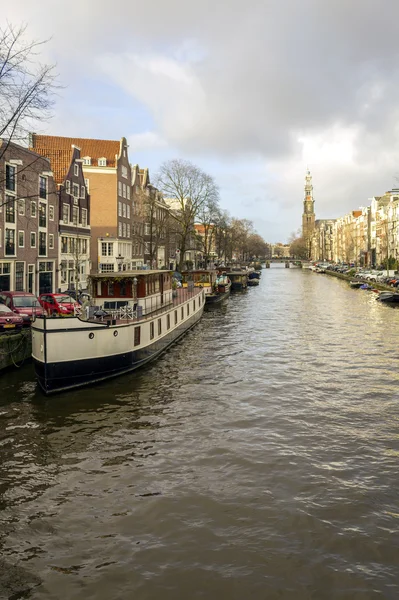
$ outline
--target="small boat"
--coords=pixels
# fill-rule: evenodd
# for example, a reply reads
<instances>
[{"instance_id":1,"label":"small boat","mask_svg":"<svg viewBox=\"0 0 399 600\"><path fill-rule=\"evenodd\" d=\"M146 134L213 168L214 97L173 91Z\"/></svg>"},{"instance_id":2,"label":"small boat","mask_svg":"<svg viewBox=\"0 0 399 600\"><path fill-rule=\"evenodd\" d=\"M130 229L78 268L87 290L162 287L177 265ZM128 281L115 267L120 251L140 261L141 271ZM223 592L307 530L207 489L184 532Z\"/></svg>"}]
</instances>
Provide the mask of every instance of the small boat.
<instances>
[{"instance_id":1,"label":"small boat","mask_svg":"<svg viewBox=\"0 0 399 600\"><path fill-rule=\"evenodd\" d=\"M382 291L384 292L380 292L376 298L376 300L377 300L384 303L393 304L398 304L399 302L399 293L392 292L386 291Z\"/></svg>"},{"instance_id":2,"label":"small boat","mask_svg":"<svg viewBox=\"0 0 399 600\"><path fill-rule=\"evenodd\" d=\"M248 271L244 270L238 268L236 269L231 269L227 274L231 282L231 291L242 291L247 289L248 283Z\"/></svg>"},{"instance_id":3,"label":"small boat","mask_svg":"<svg viewBox=\"0 0 399 600\"><path fill-rule=\"evenodd\" d=\"M212 292L205 295L206 308L207 307L219 305L225 300L229 297L231 290L231 283L228 277L225 272L222 272L217 279L214 288Z\"/></svg>"},{"instance_id":4,"label":"small boat","mask_svg":"<svg viewBox=\"0 0 399 600\"><path fill-rule=\"evenodd\" d=\"M250 286L258 286L260 282L261 281L257 278L249 278L247 282L247 285Z\"/></svg>"},{"instance_id":5,"label":"small boat","mask_svg":"<svg viewBox=\"0 0 399 600\"><path fill-rule=\"evenodd\" d=\"M90 276L90 287L96 306L81 307L81 313L64 320L41 316L32 323L32 354L37 380L45 395L84 386L133 371L154 360L198 322L202 315L205 303L205 290L189 282L186 288L172 289L172 272L157 269L157 271L142 271L99 273Z\"/></svg>"},{"instance_id":6,"label":"small boat","mask_svg":"<svg viewBox=\"0 0 399 600\"><path fill-rule=\"evenodd\" d=\"M359 281L350 281L349 284L351 288L358 289L363 285L363 282Z\"/></svg>"},{"instance_id":7,"label":"small boat","mask_svg":"<svg viewBox=\"0 0 399 600\"><path fill-rule=\"evenodd\" d=\"M260 271L253 270L248 272L248 280L253 279L260 279L261 273Z\"/></svg>"}]
</instances>

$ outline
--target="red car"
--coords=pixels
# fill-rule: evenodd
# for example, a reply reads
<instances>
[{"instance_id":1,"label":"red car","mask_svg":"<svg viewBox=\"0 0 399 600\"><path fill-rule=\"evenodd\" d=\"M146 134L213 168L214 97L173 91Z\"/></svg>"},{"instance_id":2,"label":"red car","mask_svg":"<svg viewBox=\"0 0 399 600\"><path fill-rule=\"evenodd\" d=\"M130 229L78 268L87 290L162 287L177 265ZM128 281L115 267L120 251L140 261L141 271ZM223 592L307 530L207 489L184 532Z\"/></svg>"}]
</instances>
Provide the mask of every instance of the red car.
<instances>
[{"instance_id":1,"label":"red car","mask_svg":"<svg viewBox=\"0 0 399 600\"><path fill-rule=\"evenodd\" d=\"M5 304L13 312L21 316L24 320L24 324L29 326L34 316L41 316L44 314L44 310L40 305L39 301L35 295L27 292L5 291L0 292L0 303Z\"/></svg>"},{"instance_id":2,"label":"red car","mask_svg":"<svg viewBox=\"0 0 399 600\"><path fill-rule=\"evenodd\" d=\"M0 303L0 331L13 330L17 329L21 329L24 323L23 317L15 313L9 308L5 305Z\"/></svg>"},{"instance_id":3,"label":"red car","mask_svg":"<svg viewBox=\"0 0 399 600\"><path fill-rule=\"evenodd\" d=\"M72 297L67 294L63 293L52 293L50 294L41 294L39 297L39 301L42 307L47 313L49 316L54 315L66 316L74 314L74 309L80 307L79 303L75 301Z\"/></svg>"}]
</instances>

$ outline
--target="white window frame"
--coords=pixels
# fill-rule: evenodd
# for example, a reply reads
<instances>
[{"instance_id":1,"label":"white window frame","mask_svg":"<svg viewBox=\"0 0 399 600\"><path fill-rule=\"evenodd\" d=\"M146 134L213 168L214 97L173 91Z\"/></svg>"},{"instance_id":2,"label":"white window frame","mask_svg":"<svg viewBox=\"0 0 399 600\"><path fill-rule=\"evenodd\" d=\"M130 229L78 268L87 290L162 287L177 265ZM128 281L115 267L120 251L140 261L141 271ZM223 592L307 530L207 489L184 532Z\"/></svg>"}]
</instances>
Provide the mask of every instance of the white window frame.
<instances>
[{"instance_id":1,"label":"white window frame","mask_svg":"<svg viewBox=\"0 0 399 600\"><path fill-rule=\"evenodd\" d=\"M122 205L122 213L124 218L126 218L126 205L124 202Z\"/></svg>"},{"instance_id":2,"label":"white window frame","mask_svg":"<svg viewBox=\"0 0 399 600\"><path fill-rule=\"evenodd\" d=\"M70 222L70 205L66 203L63 203L62 223L66 224ZM65 217L65 215L64 211L66 206L67 208L67 215L68 219L66 221Z\"/></svg>"},{"instance_id":3,"label":"white window frame","mask_svg":"<svg viewBox=\"0 0 399 600\"><path fill-rule=\"evenodd\" d=\"M122 185L122 192L123 198L127 199L126 198L126 185L124 182Z\"/></svg>"},{"instance_id":4,"label":"white window frame","mask_svg":"<svg viewBox=\"0 0 399 600\"><path fill-rule=\"evenodd\" d=\"M30 213L31 218L37 218L37 206L36 201L32 200L30 204ZM32 212L32 207L34 207L34 211ZM33 213L34 212L34 215Z\"/></svg>"},{"instance_id":5,"label":"white window frame","mask_svg":"<svg viewBox=\"0 0 399 600\"><path fill-rule=\"evenodd\" d=\"M80 197L84 199L85 197L85 186L83 185L81 185L81 188Z\"/></svg>"},{"instance_id":6,"label":"white window frame","mask_svg":"<svg viewBox=\"0 0 399 600\"><path fill-rule=\"evenodd\" d=\"M84 179L87 192L88 194L89 192L89 180L90 179L86 178Z\"/></svg>"},{"instance_id":7,"label":"white window frame","mask_svg":"<svg viewBox=\"0 0 399 600\"><path fill-rule=\"evenodd\" d=\"M53 250L54 248L54 234L49 234L49 250Z\"/></svg>"},{"instance_id":8,"label":"white window frame","mask_svg":"<svg viewBox=\"0 0 399 600\"><path fill-rule=\"evenodd\" d=\"M85 156L87 157L83 157L83 165L87 165L90 166L91 164L91 157Z\"/></svg>"},{"instance_id":9,"label":"white window frame","mask_svg":"<svg viewBox=\"0 0 399 600\"><path fill-rule=\"evenodd\" d=\"M54 205L49 205L48 209L49 209L48 215L49 213L49 219L50 221L54 221Z\"/></svg>"},{"instance_id":10,"label":"white window frame","mask_svg":"<svg viewBox=\"0 0 399 600\"><path fill-rule=\"evenodd\" d=\"M121 198L122 196L122 182L120 181L118 181L118 194Z\"/></svg>"},{"instance_id":11,"label":"white window frame","mask_svg":"<svg viewBox=\"0 0 399 600\"><path fill-rule=\"evenodd\" d=\"M102 157L98 159L98 166L103 167L107 166L107 161L106 157Z\"/></svg>"},{"instance_id":12,"label":"white window frame","mask_svg":"<svg viewBox=\"0 0 399 600\"><path fill-rule=\"evenodd\" d=\"M36 248L37 246L37 236L36 232L30 232L30 247L32 248ZM34 237L34 244L32 244L32 234Z\"/></svg>"},{"instance_id":13,"label":"white window frame","mask_svg":"<svg viewBox=\"0 0 399 600\"><path fill-rule=\"evenodd\" d=\"M118 201L118 216L122 217L120 216L122 216L122 202L120 201Z\"/></svg>"},{"instance_id":14,"label":"white window frame","mask_svg":"<svg viewBox=\"0 0 399 600\"><path fill-rule=\"evenodd\" d=\"M18 248L24 248L25 246L25 231L23 230L19 230L18 233ZM20 236L22 233L22 246L20 243Z\"/></svg>"},{"instance_id":15,"label":"white window frame","mask_svg":"<svg viewBox=\"0 0 399 600\"><path fill-rule=\"evenodd\" d=\"M87 227L87 209L82 208L82 225L83 227Z\"/></svg>"},{"instance_id":16,"label":"white window frame","mask_svg":"<svg viewBox=\"0 0 399 600\"><path fill-rule=\"evenodd\" d=\"M127 205L126 208L126 215L129 220L130 218L130 205Z\"/></svg>"},{"instance_id":17,"label":"white window frame","mask_svg":"<svg viewBox=\"0 0 399 600\"><path fill-rule=\"evenodd\" d=\"M127 199L130 200L130 187L127 183L126 189L127 195Z\"/></svg>"},{"instance_id":18,"label":"white window frame","mask_svg":"<svg viewBox=\"0 0 399 600\"><path fill-rule=\"evenodd\" d=\"M65 185L66 192L70 194L71 187L70 183L71 184L70 180L66 180Z\"/></svg>"},{"instance_id":19,"label":"white window frame","mask_svg":"<svg viewBox=\"0 0 399 600\"><path fill-rule=\"evenodd\" d=\"M74 163L74 174L75 176L79 176L79 165L76 163Z\"/></svg>"},{"instance_id":20,"label":"white window frame","mask_svg":"<svg viewBox=\"0 0 399 600\"><path fill-rule=\"evenodd\" d=\"M126 224L124 221L122 224L122 237L126 237Z\"/></svg>"},{"instance_id":21,"label":"white window frame","mask_svg":"<svg viewBox=\"0 0 399 600\"><path fill-rule=\"evenodd\" d=\"M119 221L118 226L118 236L121 237L122 237L122 223L123 222Z\"/></svg>"}]
</instances>

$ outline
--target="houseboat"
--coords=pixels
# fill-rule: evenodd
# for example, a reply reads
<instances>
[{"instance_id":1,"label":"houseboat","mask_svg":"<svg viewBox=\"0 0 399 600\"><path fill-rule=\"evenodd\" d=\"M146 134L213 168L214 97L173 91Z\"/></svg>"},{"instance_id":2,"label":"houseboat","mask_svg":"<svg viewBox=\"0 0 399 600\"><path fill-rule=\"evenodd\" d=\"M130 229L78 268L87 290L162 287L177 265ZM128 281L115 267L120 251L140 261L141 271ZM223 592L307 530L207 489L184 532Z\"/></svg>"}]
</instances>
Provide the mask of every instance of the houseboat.
<instances>
[{"instance_id":1,"label":"houseboat","mask_svg":"<svg viewBox=\"0 0 399 600\"><path fill-rule=\"evenodd\" d=\"M183 288L187 287L191 283L196 287L203 288L206 295L211 294L214 288L218 276L217 269L195 269L197 270L182 271L182 284Z\"/></svg>"},{"instance_id":2,"label":"houseboat","mask_svg":"<svg viewBox=\"0 0 399 600\"><path fill-rule=\"evenodd\" d=\"M247 289L248 283L248 273L246 270L238 269L233 269L226 273L231 282L231 291L241 291Z\"/></svg>"},{"instance_id":3,"label":"houseboat","mask_svg":"<svg viewBox=\"0 0 399 600\"><path fill-rule=\"evenodd\" d=\"M205 301L205 289L190 284L185 288L172 290L172 272L163 271L139 271L95 274L90 277L90 288L96 306L82 306L81 313L69 318L39 317L32 323L32 354L37 380L44 393L49 394L94 383L132 371L155 359L199 321L203 312Z\"/></svg>"},{"instance_id":4,"label":"houseboat","mask_svg":"<svg viewBox=\"0 0 399 600\"><path fill-rule=\"evenodd\" d=\"M212 293L206 294L205 298L206 302L206 307L214 306L220 304L229 297L231 290L231 282L226 273L222 271L219 275L215 283Z\"/></svg>"}]
</instances>

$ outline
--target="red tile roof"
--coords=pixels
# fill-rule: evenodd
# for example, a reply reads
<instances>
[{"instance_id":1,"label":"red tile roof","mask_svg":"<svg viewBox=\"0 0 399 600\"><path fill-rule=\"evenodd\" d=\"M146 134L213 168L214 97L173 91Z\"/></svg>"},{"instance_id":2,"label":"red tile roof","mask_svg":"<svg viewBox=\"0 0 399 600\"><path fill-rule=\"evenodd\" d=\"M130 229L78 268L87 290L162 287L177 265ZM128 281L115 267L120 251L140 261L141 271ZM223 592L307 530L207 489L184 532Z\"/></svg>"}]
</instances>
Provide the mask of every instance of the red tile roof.
<instances>
[{"instance_id":1,"label":"red tile roof","mask_svg":"<svg viewBox=\"0 0 399 600\"><path fill-rule=\"evenodd\" d=\"M68 171L72 156L72 145L79 147L81 151L81 158L89 156L92 160L92 166L97 166L97 162L99 158L107 158L107 167L115 167L116 161L116 155L119 156L120 152L120 141L112 140L103 140L42 135L32 134L32 144L31 149L38 153L50 159L52 169L54 173L55 180L58 184L62 183Z\"/></svg>"}]
</instances>

